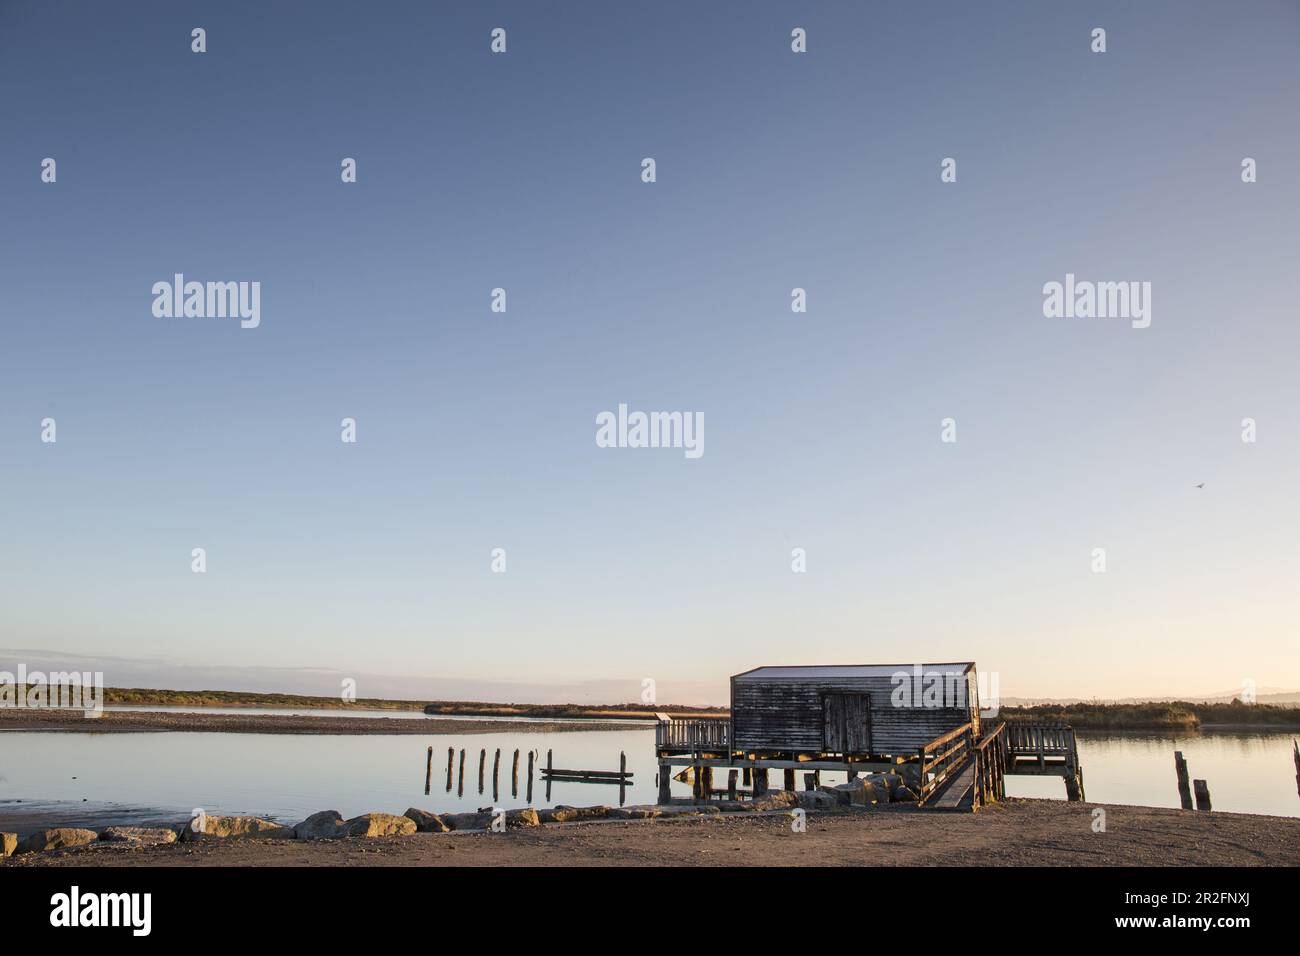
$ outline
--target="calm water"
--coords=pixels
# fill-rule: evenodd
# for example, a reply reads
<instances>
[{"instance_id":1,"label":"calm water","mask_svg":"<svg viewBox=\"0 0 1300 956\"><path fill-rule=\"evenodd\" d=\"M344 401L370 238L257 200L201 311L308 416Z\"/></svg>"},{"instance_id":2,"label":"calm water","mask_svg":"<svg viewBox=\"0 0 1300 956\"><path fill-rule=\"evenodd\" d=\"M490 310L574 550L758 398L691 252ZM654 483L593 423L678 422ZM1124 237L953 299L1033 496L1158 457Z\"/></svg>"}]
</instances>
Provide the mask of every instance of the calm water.
<instances>
[{"instance_id":1,"label":"calm water","mask_svg":"<svg viewBox=\"0 0 1300 956\"><path fill-rule=\"evenodd\" d=\"M0 732L0 815L38 803L67 801L90 808L103 803L171 810L181 820L196 806L210 813L255 813L294 823L321 809L335 809L348 816L370 811L403 812L409 805L449 812L496 806L527 806L527 751L533 748L539 769L551 747L556 767L615 770L623 750L635 780L626 803L653 803L657 796L652 729L639 727L616 731L388 736L277 735L206 733L118 733ZM1182 749L1193 777L1207 778L1216 810L1300 816L1289 733L1207 732L1188 737L1135 734L1079 737L1088 800L1096 802L1178 807L1173 750ZM548 797L545 785L535 776L532 806L618 804L617 786L555 783ZM1010 777L1010 795L1064 799L1064 783L1058 778ZM465 794L446 790L447 747L466 748ZM496 747L502 750L501 793L494 802L490 767ZM521 749L520 793L510 794L510 761L515 748ZM435 754L432 793L424 796L426 749L432 743ZM485 793L478 793L477 774L479 748L486 748ZM689 796L689 787L673 782L674 795ZM823 783L842 782L843 775L823 774Z\"/></svg>"}]
</instances>

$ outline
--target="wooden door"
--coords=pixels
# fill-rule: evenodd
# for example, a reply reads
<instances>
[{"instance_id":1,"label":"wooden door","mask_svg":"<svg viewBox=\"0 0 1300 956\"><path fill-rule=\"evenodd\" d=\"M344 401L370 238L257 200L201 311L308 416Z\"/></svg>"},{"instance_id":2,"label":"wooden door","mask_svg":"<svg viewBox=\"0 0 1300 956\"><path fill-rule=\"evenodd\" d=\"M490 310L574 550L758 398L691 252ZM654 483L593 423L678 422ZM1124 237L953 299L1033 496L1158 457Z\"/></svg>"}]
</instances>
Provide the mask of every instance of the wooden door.
<instances>
[{"instance_id":1,"label":"wooden door","mask_svg":"<svg viewBox=\"0 0 1300 956\"><path fill-rule=\"evenodd\" d=\"M836 693L823 696L824 732L824 746L828 752L864 754L872 752L871 743L870 698L868 694Z\"/></svg>"}]
</instances>

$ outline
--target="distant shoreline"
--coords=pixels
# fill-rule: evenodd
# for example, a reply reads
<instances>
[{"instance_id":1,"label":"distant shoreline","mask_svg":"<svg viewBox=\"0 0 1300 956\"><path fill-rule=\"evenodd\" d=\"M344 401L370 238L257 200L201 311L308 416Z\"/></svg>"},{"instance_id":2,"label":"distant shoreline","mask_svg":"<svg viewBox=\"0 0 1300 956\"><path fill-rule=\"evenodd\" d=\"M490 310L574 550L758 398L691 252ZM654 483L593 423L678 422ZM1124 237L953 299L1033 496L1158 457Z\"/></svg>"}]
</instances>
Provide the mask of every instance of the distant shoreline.
<instances>
[{"instance_id":1,"label":"distant shoreline","mask_svg":"<svg viewBox=\"0 0 1300 956\"><path fill-rule=\"evenodd\" d=\"M221 715L202 712L216 708L245 709L358 711L363 710L417 713L448 721L446 733L492 732L488 729L450 730L450 723L473 725L477 718L497 718L489 727L504 729L611 729L595 726L599 722L654 721L661 713L676 718L729 718L729 708L650 704L541 704L470 701L428 701L363 698L348 702L336 697L207 690L190 691L138 688L103 688L103 703L108 706L183 708L195 712L205 726L139 726L131 729L186 729L276 733L429 733L428 725L408 719L272 715ZM997 717L984 719L991 723L1028 721L1068 724L1079 730L1109 731L1192 732L1204 730L1300 731L1300 705L1172 702L1149 703L1081 703L1002 707ZM34 709L0 708L0 729L56 729ZM111 729L126 729L127 719L114 717ZM23 727L14 713L28 715L28 722L42 726ZM135 721L156 724L164 722L157 716ZM293 726L293 720L314 722ZM172 724L197 722L177 719ZM398 723L417 726L387 727Z\"/></svg>"},{"instance_id":2,"label":"distant shoreline","mask_svg":"<svg viewBox=\"0 0 1300 956\"><path fill-rule=\"evenodd\" d=\"M431 717L426 720L405 718L333 717L304 715L199 713L182 711L131 711L105 710L98 718L89 718L81 710L21 708L0 708L0 733L7 731L94 733L186 732L347 735L438 735L504 733L543 733L628 730L628 724L608 721L484 720Z\"/></svg>"}]
</instances>

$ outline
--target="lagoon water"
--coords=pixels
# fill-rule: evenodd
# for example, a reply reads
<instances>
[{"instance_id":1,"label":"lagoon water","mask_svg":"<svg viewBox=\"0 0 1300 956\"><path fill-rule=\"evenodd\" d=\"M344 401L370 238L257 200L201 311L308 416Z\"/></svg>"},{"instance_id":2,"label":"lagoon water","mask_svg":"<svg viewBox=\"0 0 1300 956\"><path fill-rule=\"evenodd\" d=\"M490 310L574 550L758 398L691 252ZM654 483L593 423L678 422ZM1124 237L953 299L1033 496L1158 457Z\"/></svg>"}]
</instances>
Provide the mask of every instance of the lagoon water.
<instances>
[{"instance_id":1,"label":"lagoon water","mask_svg":"<svg viewBox=\"0 0 1300 956\"><path fill-rule=\"evenodd\" d=\"M0 824L7 812L33 810L33 804L68 803L90 810L101 805L157 809L182 821L197 807L217 814L253 813L293 823L318 810L335 809L347 816L373 811L401 813L410 805L447 813L495 805L509 808L527 806L527 753L533 750L539 772L551 747L556 767L615 770L624 751L635 783L626 792L627 804L653 803L657 795L653 729L634 724L625 730L447 735L298 735L167 732L137 733L0 732ZM1179 806L1172 751L1183 750L1193 778L1207 778L1215 810L1300 817L1290 734L1210 731L1188 735L1146 734L1079 734L1079 744L1087 798L1091 803ZM619 804L618 786L568 783L546 786L535 771L532 806ZM1058 777L1008 777L1009 795L1064 799L1064 784ZM446 790L447 748L466 749L464 792ZM510 766L514 749L520 749L520 793L510 793ZM491 766L496 748L502 751L499 794L493 799ZM432 793L424 795L427 746L434 746ZM478 790L479 749L486 749L485 790ZM674 796L689 797L689 786L673 782ZM844 775L826 773L823 783L841 783ZM715 784L725 786L726 772L719 772Z\"/></svg>"}]
</instances>

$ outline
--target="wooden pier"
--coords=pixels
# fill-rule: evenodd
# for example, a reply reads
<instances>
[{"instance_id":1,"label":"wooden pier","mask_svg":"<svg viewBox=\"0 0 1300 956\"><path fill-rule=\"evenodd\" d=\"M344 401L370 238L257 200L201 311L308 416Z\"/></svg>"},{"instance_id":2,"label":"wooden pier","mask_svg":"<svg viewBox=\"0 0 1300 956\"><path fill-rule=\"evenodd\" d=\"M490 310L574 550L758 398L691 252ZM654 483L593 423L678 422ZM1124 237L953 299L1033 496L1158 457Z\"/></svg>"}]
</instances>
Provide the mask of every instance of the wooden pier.
<instances>
[{"instance_id":1,"label":"wooden pier","mask_svg":"<svg viewBox=\"0 0 1300 956\"><path fill-rule=\"evenodd\" d=\"M1009 775L1057 775L1065 781L1067 800L1084 800L1083 777L1073 729L1067 725L1030 723L963 724L931 740L912 753L848 753L819 750L744 750L733 746L732 721L724 718L678 719L662 717L656 729L656 750L659 766L659 803L669 803L673 767L688 769L696 799L709 799L714 792L711 785L714 768L742 769L752 782L751 796L756 800L767 794L769 769L784 770L784 789L795 789L796 771L804 771L810 778L821 771L840 771L852 778L861 772L909 772L918 783L917 804L927 809L972 810L1005 798L1005 778Z\"/></svg>"}]
</instances>

